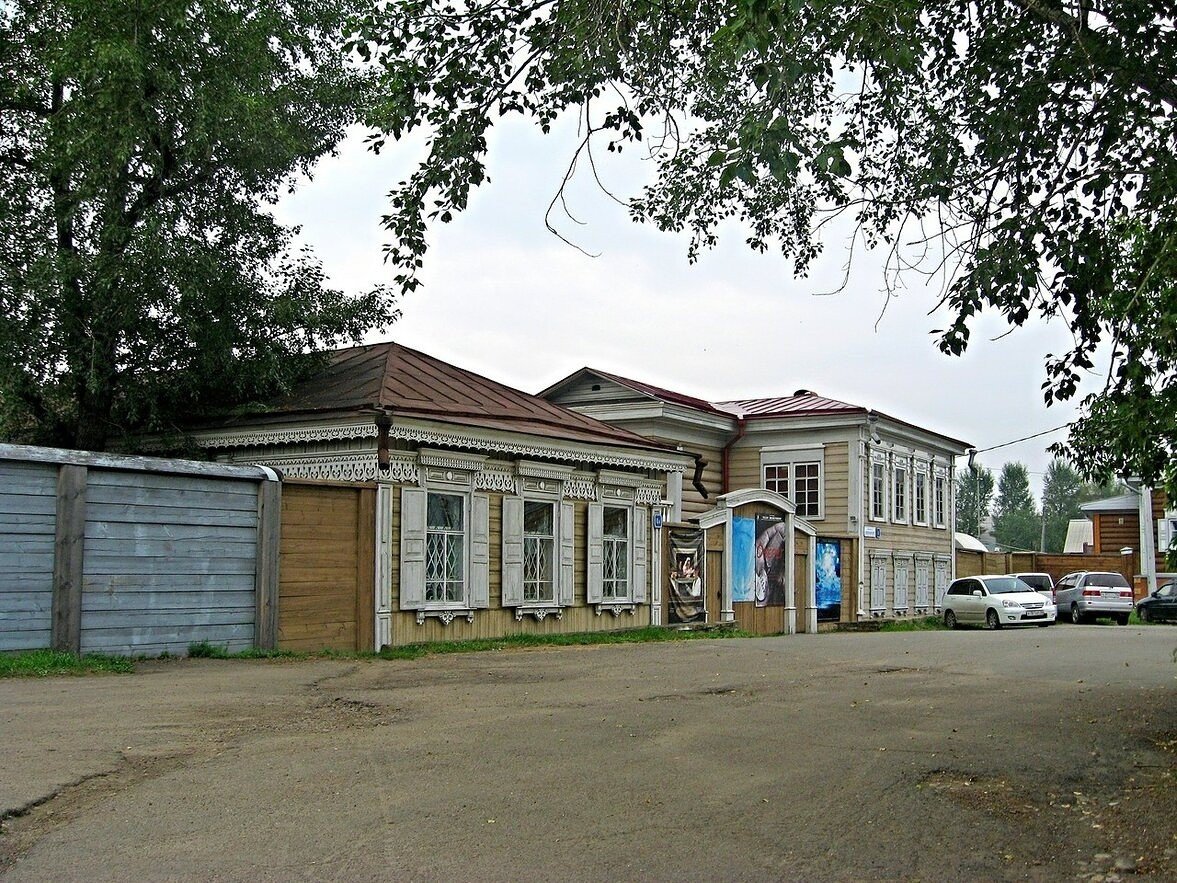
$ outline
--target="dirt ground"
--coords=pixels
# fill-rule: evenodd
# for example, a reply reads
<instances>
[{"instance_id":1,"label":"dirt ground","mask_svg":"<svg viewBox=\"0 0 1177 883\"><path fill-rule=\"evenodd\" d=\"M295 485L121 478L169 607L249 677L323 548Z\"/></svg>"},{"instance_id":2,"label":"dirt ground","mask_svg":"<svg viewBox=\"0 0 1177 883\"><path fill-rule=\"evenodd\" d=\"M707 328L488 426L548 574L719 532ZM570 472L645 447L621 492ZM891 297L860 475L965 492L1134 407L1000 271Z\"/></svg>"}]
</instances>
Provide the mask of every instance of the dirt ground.
<instances>
[{"instance_id":1,"label":"dirt ground","mask_svg":"<svg viewBox=\"0 0 1177 883\"><path fill-rule=\"evenodd\" d=\"M146 662L135 675L0 681L0 876L4 881L85 880L1085 880L1177 879L1177 790L1173 780L1177 745L1177 629L1058 625L1050 629L829 635L483 653L398 661L229 662L208 660Z\"/></svg>"}]
</instances>

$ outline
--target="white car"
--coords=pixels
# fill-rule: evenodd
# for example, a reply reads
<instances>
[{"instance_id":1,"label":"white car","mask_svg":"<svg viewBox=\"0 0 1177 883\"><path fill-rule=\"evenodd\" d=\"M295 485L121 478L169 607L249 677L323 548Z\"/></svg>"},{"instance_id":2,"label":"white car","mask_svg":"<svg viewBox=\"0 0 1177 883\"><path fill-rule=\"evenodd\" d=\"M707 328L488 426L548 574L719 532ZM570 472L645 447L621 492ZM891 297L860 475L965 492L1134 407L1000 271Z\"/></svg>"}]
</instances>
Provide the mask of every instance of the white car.
<instances>
[{"instance_id":1,"label":"white car","mask_svg":"<svg viewBox=\"0 0 1177 883\"><path fill-rule=\"evenodd\" d=\"M950 584L943 601L943 616L945 625L951 629L963 624L982 624L991 629L998 629L1006 625L1031 625L1048 626L1056 621L1057 608L1051 599L1035 591L1028 585L1016 577L1004 575L983 575L960 578Z\"/></svg>"}]
</instances>

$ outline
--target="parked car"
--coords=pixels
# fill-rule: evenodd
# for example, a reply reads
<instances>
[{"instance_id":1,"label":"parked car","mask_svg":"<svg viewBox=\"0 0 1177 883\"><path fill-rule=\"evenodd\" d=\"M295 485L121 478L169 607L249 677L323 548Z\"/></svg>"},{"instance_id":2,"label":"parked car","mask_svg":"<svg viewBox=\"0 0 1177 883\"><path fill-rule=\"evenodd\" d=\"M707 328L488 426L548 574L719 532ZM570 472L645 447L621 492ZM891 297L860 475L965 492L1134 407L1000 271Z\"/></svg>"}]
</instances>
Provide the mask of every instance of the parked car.
<instances>
[{"instance_id":1,"label":"parked car","mask_svg":"<svg viewBox=\"0 0 1177 883\"><path fill-rule=\"evenodd\" d=\"M1177 582L1169 582L1160 586L1152 594L1138 602L1136 606L1137 615L1142 622L1167 621L1177 621Z\"/></svg>"},{"instance_id":2,"label":"parked car","mask_svg":"<svg viewBox=\"0 0 1177 883\"><path fill-rule=\"evenodd\" d=\"M1127 625L1133 606L1132 588L1121 573L1080 571L1065 575L1055 586L1055 601L1061 618L1069 618L1071 622L1080 623L1099 617L1111 617L1121 625Z\"/></svg>"},{"instance_id":3,"label":"parked car","mask_svg":"<svg viewBox=\"0 0 1177 883\"><path fill-rule=\"evenodd\" d=\"M1057 608L1049 598L1035 591L1021 579L1006 575L984 575L957 579L950 584L943 600L944 625L954 629L960 624L982 624L991 629L998 629L1005 625L1031 625L1047 626L1056 621Z\"/></svg>"},{"instance_id":4,"label":"parked car","mask_svg":"<svg viewBox=\"0 0 1177 883\"><path fill-rule=\"evenodd\" d=\"M1054 583L1052 577L1046 573L1038 572L1036 573L1014 573L1008 575L1020 579L1028 585L1035 591L1054 601Z\"/></svg>"}]
</instances>

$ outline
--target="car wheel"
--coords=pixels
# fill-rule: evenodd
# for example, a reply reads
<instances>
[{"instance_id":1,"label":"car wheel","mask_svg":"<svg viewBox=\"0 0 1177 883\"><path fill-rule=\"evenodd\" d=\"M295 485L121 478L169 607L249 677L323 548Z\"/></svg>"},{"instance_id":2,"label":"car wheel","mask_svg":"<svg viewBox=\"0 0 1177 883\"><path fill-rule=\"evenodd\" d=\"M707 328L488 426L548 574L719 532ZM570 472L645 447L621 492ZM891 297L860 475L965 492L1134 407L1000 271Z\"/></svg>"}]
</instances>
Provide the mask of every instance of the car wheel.
<instances>
[{"instance_id":1,"label":"car wheel","mask_svg":"<svg viewBox=\"0 0 1177 883\"><path fill-rule=\"evenodd\" d=\"M1139 618L1142 623L1147 623L1151 622L1151 617L1149 613L1147 608L1138 609L1137 614Z\"/></svg>"},{"instance_id":2,"label":"car wheel","mask_svg":"<svg viewBox=\"0 0 1177 883\"><path fill-rule=\"evenodd\" d=\"M1001 628L1000 620L996 610L992 608L987 610L986 617L986 627L991 630L996 630Z\"/></svg>"},{"instance_id":3,"label":"car wheel","mask_svg":"<svg viewBox=\"0 0 1177 883\"><path fill-rule=\"evenodd\" d=\"M1049 627L1050 623L1048 622L1044 622L1042 623L1038 623L1038 627L1043 628Z\"/></svg>"},{"instance_id":4,"label":"car wheel","mask_svg":"<svg viewBox=\"0 0 1177 883\"><path fill-rule=\"evenodd\" d=\"M1123 626L1127 626L1129 623L1130 614L1122 614L1117 617L1117 621L1119 625Z\"/></svg>"},{"instance_id":5,"label":"car wheel","mask_svg":"<svg viewBox=\"0 0 1177 883\"><path fill-rule=\"evenodd\" d=\"M950 629L956 629L958 625L955 613L951 609L944 612L944 622L946 627Z\"/></svg>"},{"instance_id":6,"label":"car wheel","mask_svg":"<svg viewBox=\"0 0 1177 883\"><path fill-rule=\"evenodd\" d=\"M1084 620L1083 616L1079 609L1077 604L1073 604L1071 610L1071 622L1075 624L1082 624Z\"/></svg>"}]
</instances>

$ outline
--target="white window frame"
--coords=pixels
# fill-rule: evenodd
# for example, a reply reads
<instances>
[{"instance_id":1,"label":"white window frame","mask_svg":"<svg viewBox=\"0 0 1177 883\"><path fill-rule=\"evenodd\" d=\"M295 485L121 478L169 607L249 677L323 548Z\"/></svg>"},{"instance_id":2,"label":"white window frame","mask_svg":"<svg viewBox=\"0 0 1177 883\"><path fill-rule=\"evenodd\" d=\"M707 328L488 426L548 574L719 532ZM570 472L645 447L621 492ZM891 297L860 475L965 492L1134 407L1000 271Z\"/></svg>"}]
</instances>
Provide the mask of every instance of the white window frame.
<instances>
[{"instance_id":1,"label":"white window frame","mask_svg":"<svg viewBox=\"0 0 1177 883\"><path fill-rule=\"evenodd\" d=\"M892 487L891 500L892 504L891 517L892 523L909 524L909 497L908 477L910 473L910 464L906 457L896 457L892 463Z\"/></svg>"},{"instance_id":2,"label":"white window frame","mask_svg":"<svg viewBox=\"0 0 1177 883\"><path fill-rule=\"evenodd\" d=\"M917 462L914 467L912 479L912 509L913 523L922 526L928 526L930 519L929 475L926 462Z\"/></svg>"},{"instance_id":3,"label":"white window frame","mask_svg":"<svg viewBox=\"0 0 1177 883\"><path fill-rule=\"evenodd\" d=\"M872 453L869 465L869 496L868 505L870 521L887 523L890 508L890 502L888 497L887 466L885 454L879 453ZM875 505L876 499L881 502L881 509L877 509Z\"/></svg>"},{"instance_id":4,"label":"white window frame","mask_svg":"<svg viewBox=\"0 0 1177 883\"><path fill-rule=\"evenodd\" d=\"M559 533L560 509L556 501L525 499L523 505L524 509L523 530L523 604L553 605L557 603L559 588ZM546 508L550 516L550 532L543 534L527 531L527 508L529 507L541 506ZM529 575L528 568L532 561L542 557L542 553L537 556L532 553L532 548L541 549L546 546L549 563L549 571L546 585L548 596L543 596L545 581L535 574ZM535 595L529 598L529 592Z\"/></svg>"},{"instance_id":5,"label":"white window frame","mask_svg":"<svg viewBox=\"0 0 1177 883\"><path fill-rule=\"evenodd\" d=\"M779 493L797 505L796 515L808 521L821 521L825 519L824 456L824 446L808 445L799 447L763 447L760 454L761 486ZM797 498L797 466L817 466L817 491L816 512L812 513L807 506L803 509ZM785 492L780 491L781 476L769 479L769 469L788 469L784 480ZM806 477L807 482L814 479ZM770 480L775 486L770 487Z\"/></svg>"},{"instance_id":6,"label":"white window frame","mask_svg":"<svg viewBox=\"0 0 1177 883\"><path fill-rule=\"evenodd\" d=\"M933 472L933 504L932 518L934 526L939 529L945 529L947 525L948 499L948 489L949 485L947 471L942 467L936 466Z\"/></svg>"},{"instance_id":7,"label":"white window frame","mask_svg":"<svg viewBox=\"0 0 1177 883\"><path fill-rule=\"evenodd\" d=\"M603 530L602 535L603 550L601 595L603 603L607 604L632 602L633 592L634 515L632 507L605 503L602 514L604 521L608 523L610 510L622 513L625 520L625 532L623 540ZM614 573L617 574L616 563L619 559L616 549L624 543L624 555L621 559L624 565L624 592L616 592L619 576L609 577L609 562L614 561ZM613 593L609 592L611 582Z\"/></svg>"},{"instance_id":8,"label":"white window frame","mask_svg":"<svg viewBox=\"0 0 1177 883\"><path fill-rule=\"evenodd\" d=\"M586 561L586 603L596 608L597 616L607 611L618 617L623 612L634 614L638 606L647 603L651 595L650 578L658 566L649 559L652 541L650 508L637 504L637 495L641 482L627 474L601 471L599 501L589 503L587 516ZM627 580L625 597L618 595L606 596L604 571L606 539L604 533L604 512L605 508L617 508L627 511L627 533L626 554Z\"/></svg>"},{"instance_id":9,"label":"white window frame","mask_svg":"<svg viewBox=\"0 0 1177 883\"><path fill-rule=\"evenodd\" d=\"M518 495L507 495L502 498L501 604L505 608L514 608L516 621L529 614L539 621L551 614L560 620L564 608L572 606L574 602L575 515L574 503L564 496L565 483L573 474L573 470L568 467L522 461L518 467L521 478ZM528 599L526 589L526 553L528 538L525 530L526 508L530 504L550 505L553 512L553 595L551 599Z\"/></svg>"},{"instance_id":10,"label":"white window frame","mask_svg":"<svg viewBox=\"0 0 1177 883\"><path fill-rule=\"evenodd\" d=\"M424 602L427 608L467 608L471 561L470 552L470 524L472 515L470 494L446 489L426 489L426 535ZM429 577L429 565L434 537L444 537L447 550L451 543L450 538L456 538L454 545L459 545L461 556L460 579L454 580L446 576L441 579L443 598L430 598L430 583L439 581ZM452 497L461 501L461 527L457 530L431 528L428 521L429 503L433 497ZM457 583L457 598L448 598L450 583Z\"/></svg>"}]
</instances>

